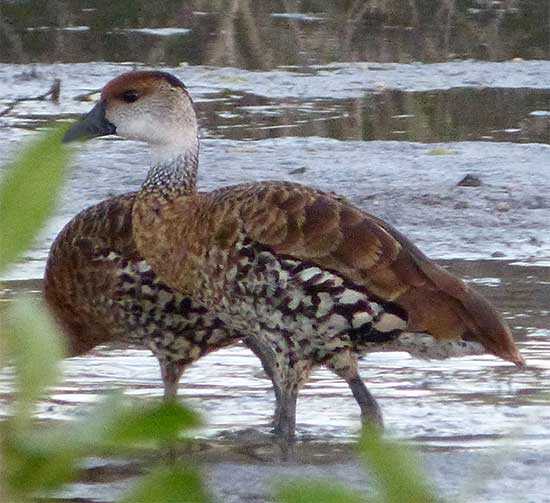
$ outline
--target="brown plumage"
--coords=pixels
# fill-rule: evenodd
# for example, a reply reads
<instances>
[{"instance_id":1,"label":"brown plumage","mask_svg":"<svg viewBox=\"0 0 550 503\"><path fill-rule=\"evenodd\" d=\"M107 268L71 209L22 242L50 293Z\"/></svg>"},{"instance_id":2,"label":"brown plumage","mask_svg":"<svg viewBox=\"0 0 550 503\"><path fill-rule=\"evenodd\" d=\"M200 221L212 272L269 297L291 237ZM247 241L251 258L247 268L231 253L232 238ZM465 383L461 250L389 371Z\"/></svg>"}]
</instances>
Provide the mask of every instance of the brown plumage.
<instances>
[{"instance_id":1,"label":"brown plumage","mask_svg":"<svg viewBox=\"0 0 550 503\"><path fill-rule=\"evenodd\" d=\"M483 297L463 282L432 262L406 238L386 223L349 204L311 188L284 182L263 182L232 187L210 193L176 197L168 201L154 193L140 193L134 211L136 222L134 232L139 247L144 250L154 270L176 289L200 296L209 291L205 302L214 304L227 288L224 283L215 279L219 270L228 270L236 259L231 254L242 235L273 250L276 255L286 255L309 261L340 274L367 289L369 296L396 304L408 313L407 331L428 333L438 340L468 340L480 342L490 353L521 366L524 362L515 345L509 329L501 317ZM214 264L206 259L208 254L217 256Z\"/></svg>"},{"instance_id":2,"label":"brown plumage","mask_svg":"<svg viewBox=\"0 0 550 503\"><path fill-rule=\"evenodd\" d=\"M69 356L79 356L99 345L115 342L130 343L150 349L159 361L166 399L175 397L181 375L192 363L208 353L238 342L242 335L228 328L220 320L188 296L181 295L161 282L137 251L132 232L132 211L136 194L130 193L108 199L79 213L60 232L51 247L44 277L44 293L46 302L66 336L69 346ZM336 360L330 367L340 376L347 380L361 408L365 419L380 421L378 408L362 382L355 379L355 375L339 368ZM245 338L244 342L260 359L269 377L273 379L271 356L262 351L253 339ZM281 394L275 381L275 394L278 402Z\"/></svg>"},{"instance_id":3,"label":"brown plumage","mask_svg":"<svg viewBox=\"0 0 550 503\"><path fill-rule=\"evenodd\" d=\"M185 368L202 356L219 348L238 342L239 335L226 328L220 320L208 314L207 310L162 284L137 251L132 233L132 209L136 194L132 193L112 198L83 211L71 220L58 235L51 248L44 277L44 295L47 303L67 338L70 356L80 355L101 344L116 342L129 342L151 349L159 361L165 388L165 397L172 397L176 394L178 381Z\"/></svg>"},{"instance_id":4,"label":"brown plumage","mask_svg":"<svg viewBox=\"0 0 550 503\"><path fill-rule=\"evenodd\" d=\"M230 328L250 335L268 366L281 396L277 424L287 438L294 434L296 394L314 365L324 362L354 383L358 380L355 354L368 351L405 350L420 356L438 358L488 352L521 366L525 364L504 322L488 302L457 278L436 266L394 228L337 197L296 183L267 182L246 184L207 193L197 193L195 183L198 164L197 125L192 103L182 84L160 73L134 72L115 79L105 87L100 101L85 120L68 133L69 138L87 134L98 135L112 133L150 143L155 159L133 207L133 235L139 252L167 285L204 305ZM378 417L371 402L372 419Z\"/></svg>"}]
</instances>

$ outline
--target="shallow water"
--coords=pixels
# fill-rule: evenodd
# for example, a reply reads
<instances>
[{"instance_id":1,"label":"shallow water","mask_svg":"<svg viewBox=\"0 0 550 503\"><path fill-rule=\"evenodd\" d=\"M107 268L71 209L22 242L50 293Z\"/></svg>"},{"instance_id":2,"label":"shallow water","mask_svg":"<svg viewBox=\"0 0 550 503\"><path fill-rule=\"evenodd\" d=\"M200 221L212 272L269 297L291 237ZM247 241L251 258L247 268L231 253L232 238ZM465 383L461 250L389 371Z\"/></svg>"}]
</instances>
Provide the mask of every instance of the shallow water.
<instances>
[{"instance_id":1,"label":"shallow water","mask_svg":"<svg viewBox=\"0 0 550 503\"><path fill-rule=\"evenodd\" d=\"M308 2L302 13L293 2L232 2L239 10L227 19L216 10L219 2L163 2L163 9L150 2L134 2L135 11L124 2L56 2L65 9L48 8L48 3L36 0L1 5L10 25L0 24L0 164L12 158L24 141L51 121L67 120L89 110L104 82L130 68L153 63L175 73L187 84L198 108L202 139L200 184L205 190L250 180L285 179L336 191L364 209L389 221L432 257L474 285L493 302L509 322L530 367L521 371L491 357L472 357L441 362L418 361L400 353L373 354L361 361L361 373L384 411L388 434L417 445L427 470L443 493L469 502L550 501L550 234L550 63L543 14L537 18L536 7L514 13L513 2L469 2L475 7L459 10L457 27L445 25L446 11L422 9L407 18L372 10L362 13L347 11L338 3ZM345 384L319 368L301 394L298 409L298 460L281 464L277 447L256 433L267 432L274 399L257 359L240 345L203 358L184 375L179 396L203 413L208 422L192 452L182 449L181 456L201 463L219 501L267 501L276 478L302 476L338 479L351 486L371 491L373 486L352 452L359 425L358 410ZM33 249L5 276L0 293L0 307L22 291L37 295L49 246L59 230L75 213L112 195L138 189L148 166L147 151L142 145L107 138L81 146L58 209ZM124 389L127 394L151 400L162 395L158 366L147 350L103 347L64 363L65 379L39 407L38 416L47 423L63 422L82 414L109 389ZM112 501L151 460L148 456L134 460L88 459L82 480L58 496L65 501ZM7 413L12 391L10 374L0 372L0 416ZM56 78L62 79L60 103L47 100L13 101L44 94ZM479 187L456 185L468 174L479 177ZM225 36L234 48L227 52Z\"/></svg>"},{"instance_id":2,"label":"shallow water","mask_svg":"<svg viewBox=\"0 0 550 503\"><path fill-rule=\"evenodd\" d=\"M441 263L474 285L494 303L509 321L530 368L520 371L492 357L472 357L441 362L426 362L413 359L402 353L371 354L361 362L361 373L383 409L388 433L413 443L420 449L426 469L445 495L469 494L467 501L514 501L527 491L532 497L528 501L545 501L550 485L547 468L550 457L550 310L550 268L499 261L470 261L454 260ZM266 433L273 406L270 384L253 355L245 347L237 346L216 352L199 361L183 376L179 397L207 417L207 426L198 435L203 439L192 452L181 450L181 457L202 463L216 493L225 501L241 501L256 495L259 501L270 490L272 478L304 476L334 477L359 488L369 488L369 480L354 459L351 442L355 439L360 425L357 408L345 384L326 370L318 369L300 395L298 410L298 462L289 464L278 462L280 454L276 446L253 433L243 434L248 428ZM162 388L156 361L148 351L103 347L86 356L67 360L64 365L65 379L39 407L39 417L46 421L65 421L82 414L109 389L122 389L129 395L146 399L161 398ZM62 494L64 498L83 498L87 501L112 501L151 460L90 460L85 482L71 486ZM38 293L40 282L27 280L6 282L2 297L6 302L18 292ZM11 393L11 380L6 372L0 374L0 407L4 412ZM475 481L481 465L488 474Z\"/></svg>"}]
</instances>

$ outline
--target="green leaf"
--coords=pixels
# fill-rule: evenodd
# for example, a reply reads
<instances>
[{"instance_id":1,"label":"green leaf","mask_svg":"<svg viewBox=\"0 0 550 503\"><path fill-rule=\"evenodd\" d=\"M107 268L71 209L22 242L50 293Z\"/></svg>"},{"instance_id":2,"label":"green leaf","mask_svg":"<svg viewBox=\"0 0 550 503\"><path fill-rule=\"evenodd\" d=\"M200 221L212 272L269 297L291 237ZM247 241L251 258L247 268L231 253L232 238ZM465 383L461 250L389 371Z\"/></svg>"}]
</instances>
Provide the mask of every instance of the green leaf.
<instances>
[{"instance_id":1,"label":"green leaf","mask_svg":"<svg viewBox=\"0 0 550 503\"><path fill-rule=\"evenodd\" d=\"M40 434L36 436L35 441L43 446L51 445L60 449L78 451L82 455L113 453L119 453L126 449L139 447L149 443L165 444L177 440L179 433L186 429L197 427L201 424L198 414L175 402L166 402L153 404L137 403L124 397L121 393L113 393L98 404L84 417L62 428L51 429L48 435ZM29 442L34 437L29 435Z\"/></svg>"},{"instance_id":2,"label":"green leaf","mask_svg":"<svg viewBox=\"0 0 550 503\"><path fill-rule=\"evenodd\" d=\"M13 425L14 421L10 421L2 424L2 434L1 447L5 465L3 476L10 493L18 496L15 501L19 501L25 495L31 495L36 492L55 489L74 479L77 473L76 465L81 453L77 448L66 443L60 444L54 436L50 435L51 430L44 433L32 433L28 430L22 431Z\"/></svg>"},{"instance_id":3,"label":"green leaf","mask_svg":"<svg viewBox=\"0 0 550 503\"><path fill-rule=\"evenodd\" d=\"M11 492L18 494L28 494L40 490L54 489L76 478L78 461L86 456L103 454L107 452L116 454L142 442L164 442L174 439L182 429L200 425L198 415L176 403L148 404L131 405L121 394L113 394L92 409L91 413L82 419L59 427L52 427L45 429L20 429L14 419L5 423L1 443L2 453L6 462L6 479Z\"/></svg>"},{"instance_id":4,"label":"green leaf","mask_svg":"<svg viewBox=\"0 0 550 503\"><path fill-rule=\"evenodd\" d=\"M196 470L181 466L175 466L170 468L163 468L157 469L141 479L136 485L119 503L205 503L211 500L204 487L200 476Z\"/></svg>"},{"instance_id":5,"label":"green leaf","mask_svg":"<svg viewBox=\"0 0 550 503\"><path fill-rule=\"evenodd\" d=\"M277 500L283 503L364 503L369 500L358 492L347 489L336 483L329 484L325 482L305 481L301 481L286 484L277 491Z\"/></svg>"},{"instance_id":6,"label":"green leaf","mask_svg":"<svg viewBox=\"0 0 550 503\"><path fill-rule=\"evenodd\" d=\"M92 410L90 415L93 420L87 419L81 421L75 425L76 430L75 441L92 445L98 445L108 448L134 447L140 443L149 442L164 442L175 440L180 432L185 429L199 427L201 423L198 414L176 402L163 402L159 404L135 403L131 404L121 393L114 393Z\"/></svg>"},{"instance_id":7,"label":"green leaf","mask_svg":"<svg viewBox=\"0 0 550 503\"><path fill-rule=\"evenodd\" d=\"M60 127L46 133L24 150L15 161L10 164L2 179L0 186L0 272L30 246L34 238L52 212L60 190L68 160L68 151L61 141L67 127Z\"/></svg>"},{"instance_id":8,"label":"green leaf","mask_svg":"<svg viewBox=\"0 0 550 503\"><path fill-rule=\"evenodd\" d=\"M6 312L6 323L2 325L1 337L15 366L15 380L17 396L17 418L23 423L30 418L30 412L33 404L44 392L47 387L55 384L60 376L59 362L64 354L63 346L55 325L45 307L37 299L18 299L11 303Z\"/></svg>"},{"instance_id":9,"label":"green leaf","mask_svg":"<svg viewBox=\"0 0 550 503\"><path fill-rule=\"evenodd\" d=\"M401 445L384 439L376 428L364 427L359 444L360 455L372 472L377 482L382 496L381 500L387 503L433 503L443 501L436 496L425 475L419 467L420 463L418 455Z\"/></svg>"}]
</instances>

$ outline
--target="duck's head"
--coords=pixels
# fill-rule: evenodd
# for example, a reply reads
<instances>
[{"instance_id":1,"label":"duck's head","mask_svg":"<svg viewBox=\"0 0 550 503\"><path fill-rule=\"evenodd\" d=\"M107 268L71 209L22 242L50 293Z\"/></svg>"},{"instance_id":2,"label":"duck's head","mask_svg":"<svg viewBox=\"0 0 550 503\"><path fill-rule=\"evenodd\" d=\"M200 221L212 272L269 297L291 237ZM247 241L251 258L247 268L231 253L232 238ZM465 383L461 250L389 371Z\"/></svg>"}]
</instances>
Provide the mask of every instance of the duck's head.
<instances>
[{"instance_id":1,"label":"duck's head","mask_svg":"<svg viewBox=\"0 0 550 503\"><path fill-rule=\"evenodd\" d=\"M163 158L170 157L177 151L181 152L198 147L198 131L196 117L192 101L183 83L173 75L158 71L133 71L121 75L110 81L102 90L100 99L93 109L67 131L64 138L64 142L115 134L124 138L147 142L151 147L155 157Z\"/></svg>"}]
</instances>

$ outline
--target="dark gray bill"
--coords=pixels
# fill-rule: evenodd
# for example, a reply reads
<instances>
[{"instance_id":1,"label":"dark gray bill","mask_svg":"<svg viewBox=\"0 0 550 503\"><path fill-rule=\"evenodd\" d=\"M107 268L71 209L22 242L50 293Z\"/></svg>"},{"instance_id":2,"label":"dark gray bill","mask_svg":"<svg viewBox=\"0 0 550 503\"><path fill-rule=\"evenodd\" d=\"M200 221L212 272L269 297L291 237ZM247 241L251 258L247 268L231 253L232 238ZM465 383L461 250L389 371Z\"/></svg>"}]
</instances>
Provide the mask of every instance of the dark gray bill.
<instances>
[{"instance_id":1,"label":"dark gray bill","mask_svg":"<svg viewBox=\"0 0 550 503\"><path fill-rule=\"evenodd\" d=\"M116 134L116 127L105 118L105 104L103 101L99 101L88 114L84 115L80 120L71 126L64 136L63 141L65 143L77 140L85 140L95 137Z\"/></svg>"}]
</instances>

